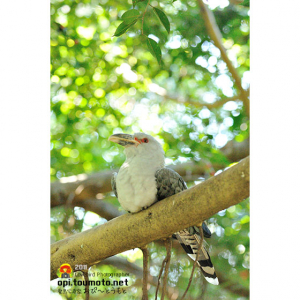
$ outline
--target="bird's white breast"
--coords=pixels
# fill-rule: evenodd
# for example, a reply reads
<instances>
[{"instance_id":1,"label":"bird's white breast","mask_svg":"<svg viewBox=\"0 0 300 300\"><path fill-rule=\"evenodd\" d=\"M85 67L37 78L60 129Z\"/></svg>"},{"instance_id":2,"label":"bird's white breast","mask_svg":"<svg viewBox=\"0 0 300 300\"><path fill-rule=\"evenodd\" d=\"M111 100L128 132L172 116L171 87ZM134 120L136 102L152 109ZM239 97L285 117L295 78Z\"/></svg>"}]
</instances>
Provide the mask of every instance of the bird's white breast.
<instances>
[{"instance_id":1,"label":"bird's white breast","mask_svg":"<svg viewBox=\"0 0 300 300\"><path fill-rule=\"evenodd\" d=\"M124 164L121 167L116 179L116 183L118 196L118 199L123 209L132 212L137 212L151 205L156 201L157 189L156 185L155 174L156 170L162 167L162 163L154 160L156 159L145 159L139 156L135 156L125 160Z\"/></svg>"}]
</instances>

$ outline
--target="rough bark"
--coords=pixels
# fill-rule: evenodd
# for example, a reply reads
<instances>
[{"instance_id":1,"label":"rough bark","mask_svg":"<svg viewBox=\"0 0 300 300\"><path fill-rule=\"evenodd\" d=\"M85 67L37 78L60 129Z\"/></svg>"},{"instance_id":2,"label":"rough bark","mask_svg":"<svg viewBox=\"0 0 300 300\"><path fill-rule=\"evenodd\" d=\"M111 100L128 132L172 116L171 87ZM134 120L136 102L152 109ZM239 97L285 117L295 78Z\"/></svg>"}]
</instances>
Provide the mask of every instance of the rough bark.
<instances>
[{"instance_id":1,"label":"rough bark","mask_svg":"<svg viewBox=\"0 0 300 300\"><path fill-rule=\"evenodd\" d=\"M72 202L72 206L78 206L83 208L87 211L89 211L93 212L97 214L101 217L104 218L109 221L110 220L119 216L120 216L126 212L124 211L119 211L116 207L109 203L105 201L97 199L86 199L84 200L79 200Z\"/></svg>"},{"instance_id":2,"label":"rough bark","mask_svg":"<svg viewBox=\"0 0 300 300\"><path fill-rule=\"evenodd\" d=\"M51 183L51 207L67 204L75 204L82 207L85 205L95 208L95 204L91 203L92 200L85 204L80 202L87 199L95 199L97 194L103 194L111 191L111 178L113 173L118 171L116 170L109 170L88 175L82 174L75 176L65 177L60 180ZM246 140L240 143L233 141L228 142L220 151L232 162L238 161L249 155L249 140ZM194 176L203 176L207 171L207 166L203 163L196 164L194 163L186 163L180 165L172 166L168 166L180 174L187 181L195 179ZM216 164L216 163L211 166L216 170L226 167L225 163L223 164Z\"/></svg>"},{"instance_id":3,"label":"rough bark","mask_svg":"<svg viewBox=\"0 0 300 300\"><path fill-rule=\"evenodd\" d=\"M168 237L173 233L190 226L198 224L207 219L219 211L236 204L242 201L249 196L249 156L237 164L233 166L216 176L212 177L204 182L191 188L163 200L155 204L148 209L135 214L126 214L118 217L104 224L74 235L51 245L51 280L57 277L56 273L61 264L68 263L71 265L80 264L93 265L106 258L130 249L143 246L155 240Z\"/></svg>"}]
</instances>

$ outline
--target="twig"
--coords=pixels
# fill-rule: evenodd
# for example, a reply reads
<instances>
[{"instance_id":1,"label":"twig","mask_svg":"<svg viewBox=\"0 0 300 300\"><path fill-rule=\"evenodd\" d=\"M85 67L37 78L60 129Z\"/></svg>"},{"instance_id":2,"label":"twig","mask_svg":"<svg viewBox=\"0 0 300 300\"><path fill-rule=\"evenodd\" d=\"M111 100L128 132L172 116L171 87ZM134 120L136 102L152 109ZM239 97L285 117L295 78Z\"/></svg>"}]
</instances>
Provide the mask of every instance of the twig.
<instances>
[{"instance_id":1,"label":"twig","mask_svg":"<svg viewBox=\"0 0 300 300\"><path fill-rule=\"evenodd\" d=\"M213 41L216 47L220 50L222 58L226 64L236 84L240 91L247 115L249 116L250 111L249 106L249 101L247 93L242 86L241 79L235 68L227 55L226 51L221 41L222 37L220 30L217 24L214 16L211 10L207 8L207 5L201 0L197 0L200 7L205 23L208 33Z\"/></svg>"},{"instance_id":2,"label":"twig","mask_svg":"<svg viewBox=\"0 0 300 300\"><path fill-rule=\"evenodd\" d=\"M167 285L167 281L169 269L171 258L172 240L172 238L168 237L165 242L167 253L165 260L166 260L165 266L165 270L163 280L163 287L162 291L161 300L164 300L164 298L166 291Z\"/></svg>"},{"instance_id":3,"label":"twig","mask_svg":"<svg viewBox=\"0 0 300 300\"><path fill-rule=\"evenodd\" d=\"M165 269L164 277L163 280L163 284L161 300L163 300L166 291L167 281L168 272L170 264L171 252L172 244L172 240L171 238L167 238L165 241L165 245L167 253L167 254L162 263L162 265L159 273L158 280L157 288L156 289L155 300L157 300L158 292L160 285L160 279L162 275L163 270Z\"/></svg>"},{"instance_id":4,"label":"twig","mask_svg":"<svg viewBox=\"0 0 300 300\"><path fill-rule=\"evenodd\" d=\"M160 280L164 267L164 266L166 262L166 258L165 258L162 263L162 264L158 277L158 282L156 290L155 299L156 300L157 300L158 292L160 284Z\"/></svg>"},{"instance_id":5,"label":"twig","mask_svg":"<svg viewBox=\"0 0 300 300\"><path fill-rule=\"evenodd\" d=\"M85 300L89 300L89 280L88 271L82 271L84 277L84 281L85 280L87 284L85 286Z\"/></svg>"},{"instance_id":6,"label":"twig","mask_svg":"<svg viewBox=\"0 0 300 300\"><path fill-rule=\"evenodd\" d=\"M211 110L212 109L217 108L221 106L230 101L235 101L243 98L241 97L243 96L239 95L235 96L221 99L213 103L200 103L190 99L190 98L185 99L181 99L177 97L173 97L170 95L163 95L164 99L176 101L177 103L188 104L192 105L195 107L200 108L205 107Z\"/></svg>"},{"instance_id":7,"label":"twig","mask_svg":"<svg viewBox=\"0 0 300 300\"><path fill-rule=\"evenodd\" d=\"M137 279L132 285L128 286L122 286L122 291L124 292L125 290L127 294L128 293L134 288L139 288L142 283L142 279ZM104 293L102 293L95 296L94 296L95 298L94 299L98 300L102 299L106 299L108 298L108 294ZM115 298L113 295L111 299L122 299L120 294L119 298L116 293L115 296ZM129 292L127 291L128 289L129 291Z\"/></svg>"},{"instance_id":8,"label":"twig","mask_svg":"<svg viewBox=\"0 0 300 300\"><path fill-rule=\"evenodd\" d=\"M148 0L146 6L144 13L143 11L142 20L142 24L141 33L143 36L143 30L144 20L145 14L147 10L148 6L150 2L150 0Z\"/></svg>"},{"instance_id":9,"label":"twig","mask_svg":"<svg viewBox=\"0 0 300 300\"><path fill-rule=\"evenodd\" d=\"M127 261L124 257L113 256L105 259L96 265L100 267L103 265L111 265L119 269L132 274L138 278L136 282L139 282L142 286L143 269L135 264ZM230 292L243 297L249 298L249 290L241 285L236 283L232 280L230 280L219 272L218 277L220 285L225 289L230 291ZM167 287L167 297L170 299L176 299L179 292L177 288ZM148 275L148 283L156 288L158 283L158 278L154 276ZM225 250L226 248L213 249L215 250L211 254L211 256L217 256L221 252ZM175 240L175 243L172 243L172 249L174 249L174 245L178 244L181 247L178 249L181 254L187 255L183 249L180 245L178 241ZM207 286L205 279L203 283L204 286L199 297L200 300L203 295Z\"/></svg>"},{"instance_id":10,"label":"twig","mask_svg":"<svg viewBox=\"0 0 300 300\"><path fill-rule=\"evenodd\" d=\"M137 266L136 264L128 262L126 259L118 257L119 256L115 256L106 259L97 264L98 266L105 265L111 265L121 270L123 270L136 276L140 281L140 285L142 285L142 280L140 280L143 276L143 270L142 268ZM176 299L179 292L177 288L173 287L167 287L166 296L170 299ZM158 278L149 274L148 279L148 283L154 287L156 288L158 283ZM160 292L162 289L162 287L160 287ZM183 248L182 251L184 251Z\"/></svg>"},{"instance_id":11,"label":"twig","mask_svg":"<svg viewBox=\"0 0 300 300\"><path fill-rule=\"evenodd\" d=\"M187 293L190 287L193 277L193 276L197 262L199 258L200 251L202 247L204 238L203 233L202 226L199 226L200 236L200 242L196 241L198 242L198 252L195 259L189 281L188 285L181 299L182 300L183 300Z\"/></svg>"},{"instance_id":12,"label":"twig","mask_svg":"<svg viewBox=\"0 0 300 300\"><path fill-rule=\"evenodd\" d=\"M143 289L143 295L142 300L148 300L148 292L147 288L148 280L148 272L149 274L148 267L148 260L149 254L147 246L146 246L142 248L141 249L143 253L143 286L142 291Z\"/></svg>"}]
</instances>

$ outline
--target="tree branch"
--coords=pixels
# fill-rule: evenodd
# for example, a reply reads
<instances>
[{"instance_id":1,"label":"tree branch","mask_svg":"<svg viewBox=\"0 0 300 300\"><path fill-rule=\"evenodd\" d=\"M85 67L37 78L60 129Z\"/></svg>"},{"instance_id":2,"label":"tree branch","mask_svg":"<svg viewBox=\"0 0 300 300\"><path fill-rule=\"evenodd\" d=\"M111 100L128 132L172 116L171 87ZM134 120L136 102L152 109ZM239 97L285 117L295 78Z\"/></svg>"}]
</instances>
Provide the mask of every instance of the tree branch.
<instances>
[{"instance_id":1,"label":"tree branch","mask_svg":"<svg viewBox=\"0 0 300 300\"><path fill-rule=\"evenodd\" d=\"M103 214L106 214L108 218L103 215L103 217L109 220L110 219L111 211L107 211L107 207L99 201L96 203L93 202L97 194L101 193L103 194L111 191L111 178L113 173L118 171L116 170L109 170L87 175L86 174L82 174L75 176L65 177L55 182L51 183L51 208L60 205L64 205L70 197L69 197L73 192L72 202L70 204L79 206L91 211L97 210L97 213L101 216L101 210L103 210ZM246 140L240 143L233 141L228 142L221 150L229 160L234 162L242 159L249 155L249 140ZM168 166L184 177L186 181L193 180L192 175L197 175L198 177L205 174L207 171L207 166L203 163L196 164L194 163L187 163L174 166ZM220 164L213 163L212 167L216 170L226 167L226 163Z\"/></svg>"},{"instance_id":2,"label":"tree branch","mask_svg":"<svg viewBox=\"0 0 300 300\"><path fill-rule=\"evenodd\" d=\"M187 293L190 287L193 277L194 272L198 261L199 261L200 249L202 248L203 242L204 239L202 226L201 225L198 227L200 234L200 238L201 236L200 242L196 239L198 246L198 252L193 263L193 265L189 280L188 285L181 299L182 300L183 300Z\"/></svg>"},{"instance_id":3,"label":"tree branch","mask_svg":"<svg viewBox=\"0 0 300 300\"><path fill-rule=\"evenodd\" d=\"M82 200L77 200L73 202L72 203L73 206L78 206L83 208L87 211L89 211L93 212L97 214L101 217L107 219L105 220L110 220L117 217L123 215L121 214L125 214L125 211L120 211L113 205L102 200L96 199L86 199Z\"/></svg>"},{"instance_id":4,"label":"tree branch","mask_svg":"<svg viewBox=\"0 0 300 300\"><path fill-rule=\"evenodd\" d=\"M223 98L213 103L204 103L196 102L196 101L189 98L187 98L187 99L175 96L174 97L170 95L163 95L164 99L174 101L178 102L176 103L188 104L198 108L202 108L205 107L211 110L212 109L218 108L230 101L236 101L242 99L242 96L240 95L235 96L228 98Z\"/></svg>"},{"instance_id":5,"label":"tree branch","mask_svg":"<svg viewBox=\"0 0 300 300\"><path fill-rule=\"evenodd\" d=\"M136 247L140 247L153 241L158 239L167 237L178 231L201 222L207 219L219 211L229 207L238 203L249 196L249 156L245 159L216 176L210 178L204 182L189 189L158 202L146 210L140 212L135 214L126 214L116 218L104 224L74 235L51 245L51 280L57 277L56 273L61 264L68 263L72 266L76 264L85 264L89 266L93 265L106 258Z\"/></svg>"},{"instance_id":6,"label":"tree branch","mask_svg":"<svg viewBox=\"0 0 300 300\"><path fill-rule=\"evenodd\" d=\"M220 50L222 59L223 59L227 66L229 71L234 79L236 84L240 91L242 97L241 98L244 104L245 110L248 116L250 115L249 101L247 93L242 86L241 79L237 71L233 65L231 61L227 55L226 50L221 41L222 35L212 12L202 0L197 0L200 7L201 13L204 19L207 31L214 43L216 47Z\"/></svg>"},{"instance_id":7,"label":"tree branch","mask_svg":"<svg viewBox=\"0 0 300 300\"><path fill-rule=\"evenodd\" d=\"M132 274L136 276L137 278L142 279L143 277L143 269L135 264L127 261L127 259L116 256L110 257L100 262L97 266L106 265L111 265L119 269ZM242 286L233 282L224 276L222 272L218 272L218 277L220 285L225 289L235 294L245 297L249 297L249 290ZM180 292L175 288L169 287L167 289L167 297L170 299L176 299ZM158 278L154 276L149 275L148 281L152 286L157 287L158 283ZM188 257L191 262L194 263L193 258Z\"/></svg>"},{"instance_id":8,"label":"tree branch","mask_svg":"<svg viewBox=\"0 0 300 300\"><path fill-rule=\"evenodd\" d=\"M82 274L83 272L84 280L88 283L85 287L85 296L86 294L85 300L89 300L89 293L90 295L89 286L89 280L88 271L83 271Z\"/></svg>"},{"instance_id":9,"label":"tree branch","mask_svg":"<svg viewBox=\"0 0 300 300\"><path fill-rule=\"evenodd\" d=\"M147 289L148 284L148 280L149 266L148 268L149 252L147 246L147 245L141 248L141 249L143 253L143 286L142 291L143 289L143 295L142 300L148 300L148 287Z\"/></svg>"},{"instance_id":10,"label":"tree branch","mask_svg":"<svg viewBox=\"0 0 300 300\"><path fill-rule=\"evenodd\" d=\"M78 206L84 208L85 210L93 212L97 214L101 217L106 219L108 221L127 213L124 212L126 211L120 211L113 205L102 200L96 199L85 199L87 200L82 200L73 202L72 205L74 206ZM173 247L173 249L179 250L183 251L183 249L179 242L176 240L174 240ZM161 246L165 246L164 240L156 240L155 243Z\"/></svg>"},{"instance_id":11,"label":"tree branch","mask_svg":"<svg viewBox=\"0 0 300 300\"><path fill-rule=\"evenodd\" d=\"M125 258L117 257L119 256L113 256L115 257L110 257L100 262L98 265L110 265L114 266L119 269L123 270L136 276L137 278L142 279L143 277L143 269L136 265L136 264L128 262ZM177 299L176 295L179 295L179 291L175 288L171 287L167 287L167 289L166 294L169 299ZM149 274L148 277L148 281L152 286L157 287L158 283L158 278Z\"/></svg>"},{"instance_id":12,"label":"tree branch","mask_svg":"<svg viewBox=\"0 0 300 300\"><path fill-rule=\"evenodd\" d=\"M59 180L51 183L51 207L65 204L68 197L71 193L74 193L74 201L76 200L95 198L97 194L102 193L106 193L111 191L111 180L112 174L117 170L107 170L96 173L87 175L85 174L81 174L62 178Z\"/></svg>"},{"instance_id":13,"label":"tree branch","mask_svg":"<svg viewBox=\"0 0 300 300\"><path fill-rule=\"evenodd\" d=\"M161 300L164 300L164 297L166 293L167 287L168 276L171 259L172 240L172 239L170 236L166 241L166 250L167 252L165 260L166 260L164 273L163 282L163 287L161 296Z\"/></svg>"}]
</instances>

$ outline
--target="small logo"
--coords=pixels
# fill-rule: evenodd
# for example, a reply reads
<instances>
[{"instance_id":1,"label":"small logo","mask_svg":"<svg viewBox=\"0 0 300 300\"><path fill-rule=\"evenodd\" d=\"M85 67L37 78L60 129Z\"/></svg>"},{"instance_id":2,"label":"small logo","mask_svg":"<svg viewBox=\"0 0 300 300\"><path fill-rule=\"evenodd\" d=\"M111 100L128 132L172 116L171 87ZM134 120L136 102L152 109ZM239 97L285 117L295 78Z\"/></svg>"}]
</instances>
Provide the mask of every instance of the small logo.
<instances>
[{"instance_id":1,"label":"small logo","mask_svg":"<svg viewBox=\"0 0 300 300\"><path fill-rule=\"evenodd\" d=\"M66 264L62 264L59 269L58 268L57 274L59 278L71 278L73 276L73 272L71 266L69 264L65 263Z\"/></svg>"}]
</instances>

